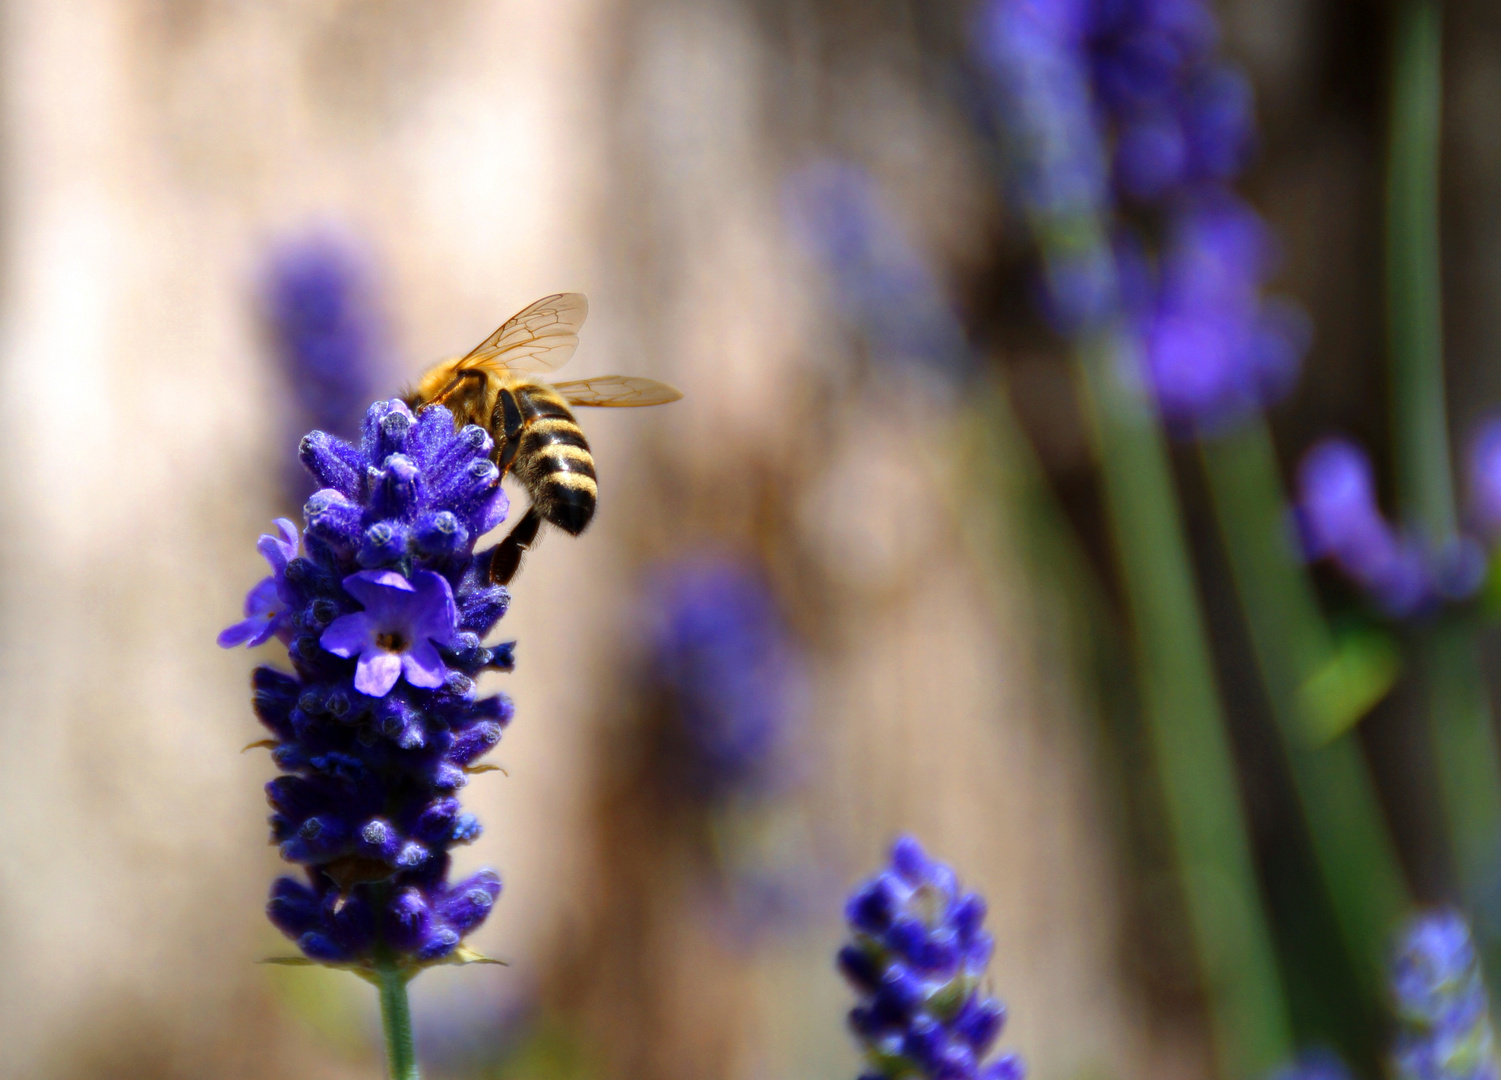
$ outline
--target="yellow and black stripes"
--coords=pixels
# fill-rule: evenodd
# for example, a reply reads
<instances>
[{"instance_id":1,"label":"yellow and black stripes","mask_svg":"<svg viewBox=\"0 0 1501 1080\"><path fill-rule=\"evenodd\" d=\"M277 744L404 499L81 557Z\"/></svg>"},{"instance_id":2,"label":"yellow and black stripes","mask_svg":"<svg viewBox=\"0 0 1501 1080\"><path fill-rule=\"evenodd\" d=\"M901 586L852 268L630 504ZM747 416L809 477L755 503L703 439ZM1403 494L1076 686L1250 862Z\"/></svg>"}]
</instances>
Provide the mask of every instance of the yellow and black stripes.
<instances>
[{"instance_id":1,"label":"yellow and black stripes","mask_svg":"<svg viewBox=\"0 0 1501 1080\"><path fill-rule=\"evenodd\" d=\"M564 401L548 387L540 384L524 384L513 389L522 420L519 440L516 445L512 467L517 478L527 490L540 516L575 536L587 526L593 515L597 498L596 472L586 439Z\"/></svg>"}]
</instances>

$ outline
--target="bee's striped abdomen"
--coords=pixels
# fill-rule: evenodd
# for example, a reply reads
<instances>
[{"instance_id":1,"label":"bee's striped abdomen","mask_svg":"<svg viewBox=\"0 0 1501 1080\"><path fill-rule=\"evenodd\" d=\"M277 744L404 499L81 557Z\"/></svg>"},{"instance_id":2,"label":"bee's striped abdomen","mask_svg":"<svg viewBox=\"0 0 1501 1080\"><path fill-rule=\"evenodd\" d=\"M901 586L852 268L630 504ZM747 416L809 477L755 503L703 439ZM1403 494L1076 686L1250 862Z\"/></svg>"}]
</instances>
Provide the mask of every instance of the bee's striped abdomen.
<instances>
[{"instance_id":1,"label":"bee's striped abdomen","mask_svg":"<svg viewBox=\"0 0 1501 1080\"><path fill-rule=\"evenodd\" d=\"M516 394L525 422L514 466L515 474L526 488L539 514L545 519L575 536L587 526L594 512L597 496L596 473L586 439L563 399L545 385L529 384L516 389Z\"/></svg>"}]
</instances>

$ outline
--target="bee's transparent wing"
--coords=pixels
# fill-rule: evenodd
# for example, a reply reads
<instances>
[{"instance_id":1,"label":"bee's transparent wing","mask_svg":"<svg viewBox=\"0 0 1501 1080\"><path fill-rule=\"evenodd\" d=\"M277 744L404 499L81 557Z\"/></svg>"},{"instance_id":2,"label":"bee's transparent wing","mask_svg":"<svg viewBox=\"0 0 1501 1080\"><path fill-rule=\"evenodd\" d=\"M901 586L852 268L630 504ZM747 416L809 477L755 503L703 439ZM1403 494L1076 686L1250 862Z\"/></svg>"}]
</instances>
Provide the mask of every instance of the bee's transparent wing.
<instances>
[{"instance_id":1,"label":"bee's transparent wing","mask_svg":"<svg viewBox=\"0 0 1501 1080\"><path fill-rule=\"evenodd\" d=\"M558 369L571 358L578 344L578 332L586 319L588 308L586 296L579 293L562 293L542 298L515 315L460 361L464 367L492 366L525 373L547 372Z\"/></svg>"},{"instance_id":2,"label":"bee's transparent wing","mask_svg":"<svg viewBox=\"0 0 1501 1080\"><path fill-rule=\"evenodd\" d=\"M684 395L669 385L647 378L617 375L609 375L588 379L552 384L552 389L556 391L570 404L582 406L617 407L636 407L662 404L678 400Z\"/></svg>"}]
</instances>

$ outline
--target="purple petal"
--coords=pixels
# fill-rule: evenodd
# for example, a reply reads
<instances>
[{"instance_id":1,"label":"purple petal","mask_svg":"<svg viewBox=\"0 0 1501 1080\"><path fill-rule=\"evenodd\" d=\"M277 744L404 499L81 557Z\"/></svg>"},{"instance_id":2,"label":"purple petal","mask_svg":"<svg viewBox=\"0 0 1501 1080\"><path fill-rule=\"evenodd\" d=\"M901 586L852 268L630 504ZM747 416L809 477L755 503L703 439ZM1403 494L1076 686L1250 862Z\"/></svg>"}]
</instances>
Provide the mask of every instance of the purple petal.
<instances>
[{"instance_id":1,"label":"purple petal","mask_svg":"<svg viewBox=\"0 0 1501 1080\"><path fill-rule=\"evenodd\" d=\"M400 654L400 670L409 684L417 687L433 689L443 685L447 671L436 648L426 639L414 643L405 653Z\"/></svg>"},{"instance_id":2,"label":"purple petal","mask_svg":"<svg viewBox=\"0 0 1501 1080\"><path fill-rule=\"evenodd\" d=\"M263 534L257 542L257 550L270 566L274 574L279 576L284 572L287 561L281 541L275 537Z\"/></svg>"},{"instance_id":3,"label":"purple petal","mask_svg":"<svg viewBox=\"0 0 1501 1080\"><path fill-rule=\"evenodd\" d=\"M217 638L217 644L222 648L228 649L237 647L249 641L264 625L264 619L258 618L248 618L221 631Z\"/></svg>"},{"instance_id":4,"label":"purple petal","mask_svg":"<svg viewBox=\"0 0 1501 1080\"><path fill-rule=\"evenodd\" d=\"M343 587L368 609L388 607L396 598L391 593L415 593L413 585L398 572L391 570L366 570L350 575L343 579Z\"/></svg>"},{"instance_id":5,"label":"purple petal","mask_svg":"<svg viewBox=\"0 0 1501 1080\"><path fill-rule=\"evenodd\" d=\"M273 521L281 534L285 548L289 553L289 559L296 552L300 536L298 528L294 522L286 518L278 518Z\"/></svg>"},{"instance_id":6,"label":"purple petal","mask_svg":"<svg viewBox=\"0 0 1501 1080\"><path fill-rule=\"evenodd\" d=\"M279 576L284 572L287 562L298 555L299 535L295 525L289 519L279 518L274 523L280 535L276 536L264 534L258 540L257 549L270 565L274 573Z\"/></svg>"},{"instance_id":7,"label":"purple petal","mask_svg":"<svg viewBox=\"0 0 1501 1080\"><path fill-rule=\"evenodd\" d=\"M256 584L247 594L244 604L244 613L246 617L263 617L268 613L284 607L280 599L275 578L267 577Z\"/></svg>"},{"instance_id":8,"label":"purple petal","mask_svg":"<svg viewBox=\"0 0 1501 1080\"><path fill-rule=\"evenodd\" d=\"M419 641L433 640L441 645L449 645L457 630L457 610L449 582L440 575L429 571L423 571L415 575L414 582L416 589L415 618L412 625L413 638Z\"/></svg>"},{"instance_id":9,"label":"purple petal","mask_svg":"<svg viewBox=\"0 0 1501 1080\"><path fill-rule=\"evenodd\" d=\"M274 578L268 577L257 583L247 594L243 608L246 618L221 632L217 639L219 645L224 648L233 648L243 644L253 647L262 644L281 629L288 609L280 597L277 583Z\"/></svg>"},{"instance_id":10,"label":"purple petal","mask_svg":"<svg viewBox=\"0 0 1501 1080\"><path fill-rule=\"evenodd\" d=\"M402 658L397 654L381 650L372 649L361 654L357 667L354 684L357 691L372 697L383 697L387 695L402 675Z\"/></svg>"},{"instance_id":11,"label":"purple petal","mask_svg":"<svg viewBox=\"0 0 1501 1080\"><path fill-rule=\"evenodd\" d=\"M349 658L373 646L377 627L367 612L358 612L337 617L320 637L320 643L325 650L338 656Z\"/></svg>"},{"instance_id":12,"label":"purple petal","mask_svg":"<svg viewBox=\"0 0 1501 1080\"><path fill-rule=\"evenodd\" d=\"M497 485L490 497L477 513L474 523L477 535L487 532L505 521L509 510L509 499L503 488Z\"/></svg>"}]
</instances>

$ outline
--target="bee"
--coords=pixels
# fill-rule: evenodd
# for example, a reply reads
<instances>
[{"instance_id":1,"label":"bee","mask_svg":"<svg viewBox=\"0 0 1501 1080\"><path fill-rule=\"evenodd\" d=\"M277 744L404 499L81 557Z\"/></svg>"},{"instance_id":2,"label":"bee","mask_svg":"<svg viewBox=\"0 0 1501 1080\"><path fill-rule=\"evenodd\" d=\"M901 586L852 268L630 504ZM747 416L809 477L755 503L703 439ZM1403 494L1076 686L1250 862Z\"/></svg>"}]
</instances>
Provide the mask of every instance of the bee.
<instances>
[{"instance_id":1,"label":"bee","mask_svg":"<svg viewBox=\"0 0 1501 1080\"><path fill-rule=\"evenodd\" d=\"M527 513L493 552L488 574L495 584L508 584L545 521L574 536L586 529L596 509L597 480L593 456L569 406L636 407L667 403L683 397L676 388L645 378L615 375L550 384L537 380L535 374L557 370L573 356L588 309L584 294L564 293L544 297L517 313L465 356L440 362L429 369L403 397L414 411L441 404L453 411L456 425L477 424L494 437L493 457L503 476L512 472L531 500Z\"/></svg>"}]
</instances>

